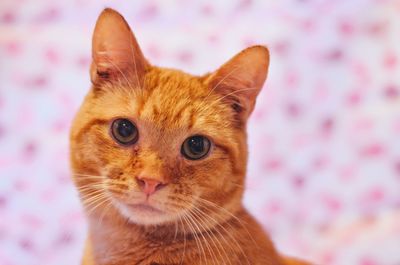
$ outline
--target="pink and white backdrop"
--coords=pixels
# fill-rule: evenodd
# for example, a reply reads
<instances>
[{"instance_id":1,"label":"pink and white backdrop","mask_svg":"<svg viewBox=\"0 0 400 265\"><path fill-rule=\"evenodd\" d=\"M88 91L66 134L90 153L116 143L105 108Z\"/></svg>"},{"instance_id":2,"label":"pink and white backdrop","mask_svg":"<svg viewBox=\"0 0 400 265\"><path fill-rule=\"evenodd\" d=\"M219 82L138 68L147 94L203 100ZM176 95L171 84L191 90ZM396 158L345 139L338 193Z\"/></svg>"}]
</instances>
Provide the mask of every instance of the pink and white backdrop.
<instances>
[{"instance_id":1,"label":"pink and white backdrop","mask_svg":"<svg viewBox=\"0 0 400 265\"><path fill-rule=\"evenodd\" d=\"M181 68L191 73L199 74L214 69L241 49L253 44L267 44L271 51L270 75L249 125L250 163L245 204L270 233L280 250L290 254L306 257L318 264L337 265L400 265L400 1L372 0L318 0L164 1L36 0L0 0L0 265L64 265L79 264L86 226L76 192L71 183L68 165L68 130L73 116L90 85L88 71L92 30L98 13L106 6L115 8L125 15L149 59L157 65Z\"/></svg>"}]
</instances>

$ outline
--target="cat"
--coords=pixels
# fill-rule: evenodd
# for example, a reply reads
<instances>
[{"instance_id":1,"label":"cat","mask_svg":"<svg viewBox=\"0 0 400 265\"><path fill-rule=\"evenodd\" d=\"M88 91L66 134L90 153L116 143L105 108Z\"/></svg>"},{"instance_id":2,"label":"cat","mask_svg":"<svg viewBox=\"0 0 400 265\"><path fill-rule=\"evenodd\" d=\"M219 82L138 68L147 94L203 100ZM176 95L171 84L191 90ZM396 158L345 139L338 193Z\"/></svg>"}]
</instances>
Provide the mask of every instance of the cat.
<instances>
[{"instance_id":1,"label":"cat","mask_svg":"<svg viewBox=\"0 0 400 265\"><path fill-rule=\"evenodd\" d=\"M261 227L242 205L247 159L246 124L267 75L269 63L269 50L263 46L253 46L242 51L214 72L199 76L190 75L181 71L153 66L145 58L128 24L118 12L108 8L100 14L95 27L92 42L92 62L90 72L92 86L73 122L70 135L70 157L74 181L88 219L89 229L82 265L118 265L127 264L160 265L257 264L268 265L309 264L279 255L272 243Z\"/></svg>"}]
</instances>

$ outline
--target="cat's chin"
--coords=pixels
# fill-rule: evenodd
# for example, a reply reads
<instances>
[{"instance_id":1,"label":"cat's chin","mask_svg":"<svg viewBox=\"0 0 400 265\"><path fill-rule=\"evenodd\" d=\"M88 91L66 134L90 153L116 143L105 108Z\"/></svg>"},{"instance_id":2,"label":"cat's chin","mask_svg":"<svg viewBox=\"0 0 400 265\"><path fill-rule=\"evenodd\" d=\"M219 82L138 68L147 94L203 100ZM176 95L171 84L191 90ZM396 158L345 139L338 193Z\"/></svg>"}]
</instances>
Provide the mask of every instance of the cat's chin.
<instances>
[{"instance_id":1,"label":"cat's chin","mask_svg":"<svg viewBox=\"0 0 400 265\"><path fill-rule=\"evenodd\" d=\"M132 223L140 225L158 225L171 222L176 218L172 214L145 203L132 204L128 204L120 202L116 202L115 204L120 213Z\"/></svg>"}]
</instances>

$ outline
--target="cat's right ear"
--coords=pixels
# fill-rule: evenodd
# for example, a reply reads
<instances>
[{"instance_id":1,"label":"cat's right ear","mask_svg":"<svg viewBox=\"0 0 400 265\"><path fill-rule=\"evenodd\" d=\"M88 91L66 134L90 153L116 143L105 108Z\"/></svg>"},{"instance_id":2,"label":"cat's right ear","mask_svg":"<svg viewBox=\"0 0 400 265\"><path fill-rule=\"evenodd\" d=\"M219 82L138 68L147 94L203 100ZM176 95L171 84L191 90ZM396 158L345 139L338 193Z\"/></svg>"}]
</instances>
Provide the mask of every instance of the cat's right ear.
<instances>
[{"instance_id":1,"label":"cat's right ear","mask_svg":"<svg viewBox=\"0 0 400 265\"><path fill-rule=\"evenodd\" d=\"M92 63L90 71L92 84L98 84L105 81L113 81L118 80L127 81L128 78L133 79L131 83L136 86L140 86L143 77L146 70L149 66L129 26L121 14L110 8L106 8L100 15L96 23L92 41Z\"/></svg>"}]
</instances>

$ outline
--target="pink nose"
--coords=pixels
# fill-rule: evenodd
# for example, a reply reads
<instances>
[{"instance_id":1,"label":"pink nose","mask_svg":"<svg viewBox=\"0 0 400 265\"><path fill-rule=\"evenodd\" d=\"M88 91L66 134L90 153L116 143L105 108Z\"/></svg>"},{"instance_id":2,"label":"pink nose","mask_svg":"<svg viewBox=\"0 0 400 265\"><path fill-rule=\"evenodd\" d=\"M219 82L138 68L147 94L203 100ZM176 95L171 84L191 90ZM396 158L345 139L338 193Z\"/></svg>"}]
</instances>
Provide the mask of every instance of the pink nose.
<instances>
[{"instance_id":1,"label":"pink nose","mask_svg":"<svg viewBox=\"0 0 400 265\"><path fill-rule=\"evenodd\" d=\"M137 177L137 182L140 188L146 195L150 195L154 193L167 185L159 181L152 179L147 178L143 178Z\"/></svg>"}]
</instances>

